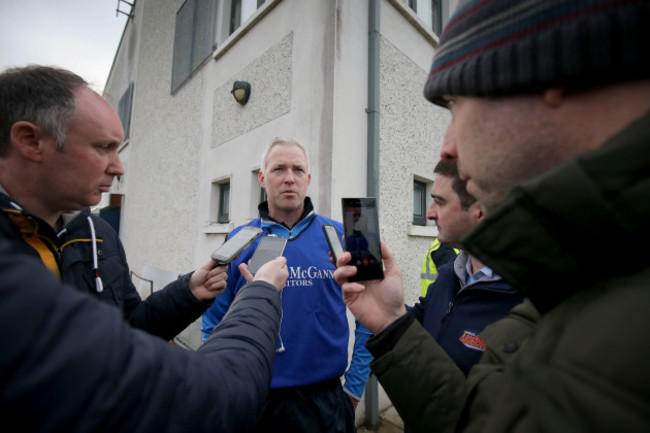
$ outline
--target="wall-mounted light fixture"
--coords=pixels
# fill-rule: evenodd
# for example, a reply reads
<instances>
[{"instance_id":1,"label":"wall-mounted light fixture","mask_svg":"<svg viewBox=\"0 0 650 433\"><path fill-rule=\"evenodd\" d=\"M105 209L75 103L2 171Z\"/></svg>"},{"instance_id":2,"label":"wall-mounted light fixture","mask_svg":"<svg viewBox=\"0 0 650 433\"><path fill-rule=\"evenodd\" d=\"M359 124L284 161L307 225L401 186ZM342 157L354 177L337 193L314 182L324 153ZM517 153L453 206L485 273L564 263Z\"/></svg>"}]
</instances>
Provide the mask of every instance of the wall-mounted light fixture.
<instances>
[{"instance_id":1,"label":"wall-mounted light fixture","mask_svg":"<svg viewBox=\"0 0 650 433\"><path fill-rule=\"evenodd\" d=\"M251 87L249 82L244 81L235 81L233 85L232 93L235 100L242 105L246 104L249 99L251 91Z\"/></svg>"}]
</instances>

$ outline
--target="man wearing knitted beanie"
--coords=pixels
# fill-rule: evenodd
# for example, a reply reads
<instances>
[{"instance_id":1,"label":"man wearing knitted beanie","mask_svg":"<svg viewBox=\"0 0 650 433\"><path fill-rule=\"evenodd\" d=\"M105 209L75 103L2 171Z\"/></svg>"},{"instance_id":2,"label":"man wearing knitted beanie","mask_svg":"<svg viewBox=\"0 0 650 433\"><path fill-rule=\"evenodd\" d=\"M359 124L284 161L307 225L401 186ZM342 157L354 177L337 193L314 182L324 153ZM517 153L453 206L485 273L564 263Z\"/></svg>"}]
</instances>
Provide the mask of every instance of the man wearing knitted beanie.
<instances>
[{"instance_id":1,"label":"man wearing knitted beanie","mask_svg":"<svg viewBox=\"0 0 650 433\"><path fill-rule=\"evenodd\" d=\"M339 260L335 278L343 284L344 300L357 319L375 334L367 344L375 359L371 366L404 421L414 431L567 432L650 431L650 349L645 342L650 326L650 262L640 249L650 245L650 2L646 0L536 0L516 2L503 0L462 1L443 32L425 88L425 98L450 110L452 117L442 147L442 159L457 160L469 192L478 198L488 216L462 241L466 248L525 295L528 300L513 309L508 317L488 327L480 336L488 345L482 359L465 378L428 334L404 312L401 275L389 250L383 245L386 273L383 281L364 284L346 282L355 271L345 254Z\"/></svg>"}]
</instances>

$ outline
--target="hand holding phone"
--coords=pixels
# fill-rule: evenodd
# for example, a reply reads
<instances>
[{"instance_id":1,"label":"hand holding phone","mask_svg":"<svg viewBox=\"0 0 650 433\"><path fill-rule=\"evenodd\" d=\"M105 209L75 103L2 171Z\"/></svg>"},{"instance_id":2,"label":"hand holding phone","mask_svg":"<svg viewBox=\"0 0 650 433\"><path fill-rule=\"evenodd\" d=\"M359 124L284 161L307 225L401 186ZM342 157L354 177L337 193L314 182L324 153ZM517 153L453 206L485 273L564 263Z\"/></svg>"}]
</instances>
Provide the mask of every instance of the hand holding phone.
<instances>
[{"instance_id":1,"label":"hand holding phone","mask_svg":"<svg viewBox=\"0 0 650 433\"><path fill-rule=\"evenodd\" d=\"M263 230L257 227L245 226L240 230L228 239L218 248L211 254L211 258L217 261L219 265L224 265L229 263L249 245L262 234Z\"/></svg>"},{"instance_id":2,"label":"hand holding phone","mask_svg":"<svg viewBox=\"0 0 650 433\"><path fill-rule=\"evenodd\" d=\"M248 266L249 273L254 276L261 266L270 261L282 255L287 242L287 238L274 235L269 235L261 238L252 257Z\"/></svg>"},{"instance_id":3,"label":"hand holding phone","mask_svg":"<svg viewBox=\"0 0 650 433\"><path fill-rule=\"evenodd\" d=\"M279 291L283 289L289 276L289 272L286 263L286 258L279 256L262 265L252 280L259 281L264 281L272 285ZM240 267L240 273L245 268L243 263Z\"/></svg>"},{"instance_id":4,"label":"hand holding phone","mask_svg":"<svg viewBox=\"0 0 650 433\"><path fill-rule=\"evenodd\" d=\"M368 197L366 198L342 198L345 243L346 249L353 256L348 264L357 267L357 273L348 280L357 281L384 279L383 264L381 253L378 217L376 198Z\"/></svg>"}]
</instances>

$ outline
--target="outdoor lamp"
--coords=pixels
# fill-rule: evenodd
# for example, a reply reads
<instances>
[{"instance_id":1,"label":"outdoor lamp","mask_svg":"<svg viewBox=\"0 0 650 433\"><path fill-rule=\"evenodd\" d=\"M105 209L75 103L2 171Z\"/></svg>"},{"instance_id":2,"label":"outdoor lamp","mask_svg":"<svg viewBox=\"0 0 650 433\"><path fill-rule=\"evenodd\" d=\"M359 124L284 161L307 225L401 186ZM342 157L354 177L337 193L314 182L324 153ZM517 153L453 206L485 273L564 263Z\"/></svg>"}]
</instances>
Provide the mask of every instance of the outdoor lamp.
<instances>
[{"instance_id":1,"label":"outdoor lamp","mask_svg":"<svg viewBox=\"0 0 650 433\"><path fill-rule=\"evenodd\" d=\"M251 91L251 87L249 82L244 81L235 81L233 85L232 93L235 100L242 105L246 104L250 96Z\"/></svg>"}]
</instances>

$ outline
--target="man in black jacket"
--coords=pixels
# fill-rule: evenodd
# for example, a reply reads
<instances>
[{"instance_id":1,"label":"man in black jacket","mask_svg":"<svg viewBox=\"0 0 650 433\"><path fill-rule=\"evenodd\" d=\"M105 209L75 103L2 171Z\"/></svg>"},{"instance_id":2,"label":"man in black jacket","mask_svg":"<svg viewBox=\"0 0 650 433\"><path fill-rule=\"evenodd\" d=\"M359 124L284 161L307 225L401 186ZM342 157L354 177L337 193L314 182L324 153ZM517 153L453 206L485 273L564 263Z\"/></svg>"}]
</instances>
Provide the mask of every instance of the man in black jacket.
<instances>
[{"instance_id":1,"label":"man in black jacket","mask_svg":"<svg viewBox=\"0 0 650 433\"><path fill-rule=\"evenodd\" d=\"M484 215L477 200L467 192L465 182L460 178L456 162L440 160L434 168L435 179L431 192L433 200L427 212L427 218L435 221L439 233L438 238L447 246L459 249L459 253L455 260L440 267L438 276L427 292L409 311L418 321L436 340L466 375L470 368L478 362L485 349L485 344L479 335L486 326L506 316L511 308L522 301L522 296L498 274L476 257L462 249L462 238L479 224L483 220Z\"/></svg>"},{"instance_id":2,"label":"man in black jacket","mask_svg":"<svg viewBox=\"0 0 650 433\"><path fill-rule=\"evenodd\" d=\"M37 260L17 252L10 242L0 237L0 387L0 415L4 424L22 432L243 432L252 430L264 406L265 398L269 388L281 314L281 299L279 293L289 276L285 258L281 257L266 264L252 277L243 263L240 269L251 282L240 291L224 319L201 348L195 352L176 347L127 325L117 310L60 284Z\"/></svg>"},{"instance_id":3,"label":"man in black jacket","mask_svg":"<svg viewBox=\"0 0 650 433\"><path fill-rule=\"evenodd\" d=\"M183 276L142 301L131 280L124 249L116 233L105 221L90 213L88 207L99 203L102 194L109 191L114 178L124 173L117 151L123 140L123 130L118 116L109 104L99 95L90 89L82 78L68 71L47 67L31 66L6 70L0 77L0 233L13 242L15 249L39 259L63 282L121 308L125 319L135 327L169 340L199 317L225 287L226 267L219 267L211 260L194 272Z\"/></svg>"}]
</instances>

